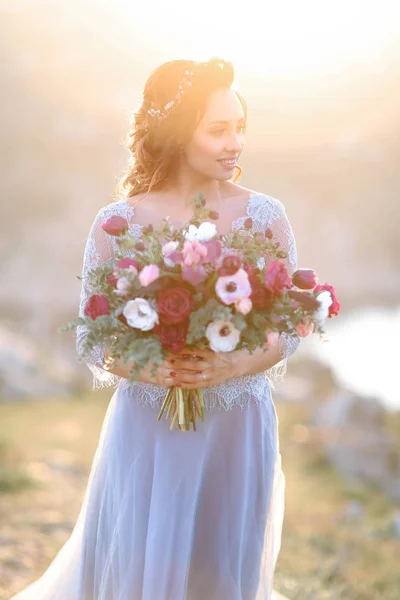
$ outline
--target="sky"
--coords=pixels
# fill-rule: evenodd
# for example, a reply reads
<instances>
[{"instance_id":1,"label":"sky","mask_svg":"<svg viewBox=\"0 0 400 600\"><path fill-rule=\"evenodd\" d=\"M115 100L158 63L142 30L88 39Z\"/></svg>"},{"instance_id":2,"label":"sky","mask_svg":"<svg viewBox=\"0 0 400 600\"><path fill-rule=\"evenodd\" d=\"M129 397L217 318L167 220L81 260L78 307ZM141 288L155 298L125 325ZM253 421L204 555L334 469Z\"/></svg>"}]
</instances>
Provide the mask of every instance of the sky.
<instances>
[{"instance_id":1,"label":"sky","mask_svg":"<svg viewBox=\"0 0 400 600\"><path fill-rule=\"evenodd\" d=\"M145 37L149 45L160 50L172 59L179 55L204 61L213 56L219 56L233 61L239 73L286 78L315 78L327 71L353 68L356 64L365 63L371 69L380 62L388 47L400 40L400 3L386 0L379 1L337 0L330 2L318 0L282 0L278 2L263 2L251 0L244 3L208 0L195 3L184 0L171 0L167 2L153 0L151 4L129 0L120 0L107 9L115 14L119 10L128 17L125 25Z\"/></svg>"}]
</instances>

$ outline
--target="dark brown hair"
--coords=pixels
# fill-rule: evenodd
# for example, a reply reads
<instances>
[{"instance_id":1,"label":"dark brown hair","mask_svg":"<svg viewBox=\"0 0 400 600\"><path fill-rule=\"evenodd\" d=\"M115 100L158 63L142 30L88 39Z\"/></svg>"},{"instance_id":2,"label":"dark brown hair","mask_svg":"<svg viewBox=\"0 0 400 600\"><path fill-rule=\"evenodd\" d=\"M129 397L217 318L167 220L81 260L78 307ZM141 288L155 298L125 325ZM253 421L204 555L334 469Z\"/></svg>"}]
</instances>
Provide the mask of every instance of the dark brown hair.
<instances>
[{"instance_id":1,"label":"dark brown hair","mask_svg":"<svg viewBox=\"0 0 400 600\"><path fill-rule=\"evenodd\" d=\"M130 197L143 192L147 193L152 189L157 189L168 177L179 164L181 150L190 140L205 111L209 95L221 87L231 87L234 79L234 69L231 63L215 57L207 62L199 62L187 60L176 60L164 63L151 73L144 87L142 103L133 114L133 118L127 140L127 146L130 152L130 158L127 171L120 182L118 188L119 195ZM179 86L187 71L193 72L192 85L186 88L180 102L163 118L156 118L150 113L153 107L163 108L172 100L176 98ZM244 110L245 118L247 118L246 104L242 96L235 90ZM243 170L237 166L232 181L237 181Z\"/></svg>"}]
</instances>

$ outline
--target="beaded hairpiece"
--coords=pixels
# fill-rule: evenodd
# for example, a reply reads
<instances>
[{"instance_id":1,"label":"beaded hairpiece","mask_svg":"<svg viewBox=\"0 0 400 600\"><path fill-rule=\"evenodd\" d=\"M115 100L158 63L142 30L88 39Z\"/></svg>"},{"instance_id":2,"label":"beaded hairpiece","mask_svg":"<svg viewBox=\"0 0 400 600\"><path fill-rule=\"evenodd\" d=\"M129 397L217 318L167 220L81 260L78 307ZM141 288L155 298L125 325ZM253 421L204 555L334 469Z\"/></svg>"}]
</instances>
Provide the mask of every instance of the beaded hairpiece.
<instances>
[{"instance_id":1,"label":"beaded hairpiece","mask_svg":"<svg viewBox=\"0 0 400 600\"><path fill-rule=\"evenodd\" d=\"M195 73L191 70L186 70L185 75L181 80L178 86L178 91L174 99L168 102L167 104L160 108L155 108L155 103L152 101L151 106L146 112L152 117L156 119L163 119L167 117L169 113L179 105L185 92L188 88L192 86L192 79Z\"/></svg>"}]
</instances>

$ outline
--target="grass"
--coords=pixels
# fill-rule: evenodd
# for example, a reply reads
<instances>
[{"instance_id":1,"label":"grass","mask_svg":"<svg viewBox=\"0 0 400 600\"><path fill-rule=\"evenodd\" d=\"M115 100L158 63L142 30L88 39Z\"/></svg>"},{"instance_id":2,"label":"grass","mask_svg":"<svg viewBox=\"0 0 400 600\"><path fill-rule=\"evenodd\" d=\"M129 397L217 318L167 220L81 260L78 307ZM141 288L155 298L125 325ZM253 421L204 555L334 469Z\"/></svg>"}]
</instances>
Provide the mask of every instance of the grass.
<instances>
[{"instance_id":1,"label":"grass","mask_svg":"<svg viewBox=\"0 0 400 600\"><path fill-rule=\"evenodd\" d=\"M394 600L398 598L400 586L400 539L394 536L391 525L398 506L375 487L345 481L326 460L315 433L307 424L307 404L295 403L276 403L280 425L280 446L286 481L286 504L282 545L276 572L275 588L292 600ZM110 393L97 391L85 397L68 400L36 401L0 405L0 600L4 600L41 574L70 534L78 515ZM348 516L348 503L357 503L359 515Z\"/></svg>"}]
</instances>

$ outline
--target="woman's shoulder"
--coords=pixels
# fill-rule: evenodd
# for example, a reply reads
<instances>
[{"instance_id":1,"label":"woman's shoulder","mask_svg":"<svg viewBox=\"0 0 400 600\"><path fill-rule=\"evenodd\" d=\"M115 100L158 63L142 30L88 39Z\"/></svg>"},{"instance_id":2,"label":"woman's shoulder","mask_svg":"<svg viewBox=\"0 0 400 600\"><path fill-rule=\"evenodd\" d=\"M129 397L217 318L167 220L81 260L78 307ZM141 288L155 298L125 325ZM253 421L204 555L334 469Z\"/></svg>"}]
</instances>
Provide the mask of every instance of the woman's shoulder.
<instances>
[{"instance_id":1,"label":"woman's shoulder","mask_svg":"<svg viewBox=\"0 0 400 600\"><path fill-rule=\"evenodd\" d=\"M267 211L276 215L281 214L285 212L285 207L282 201L275 197L266 193L241 186L232 183L232 192L237 195L241 195L248 198L250 211L258 213Z\"/></svg>"},{"instance_id":2,"label":"woman's shoulder","mask_svg":"<svg viewBox=\"0 0 400 600\"><path fill-rule=\"evenodd\" d=\"M263 199L272 203L283 204L280 200L273 196L264 192L259 191L242 186L231 182L231 189L233 194L247 196L251 198L256 198Z\"/></svg>"},{"instance_id":3,"label":"woman's shoulder","mask_svg":"<svg viewBox=\"0 0 400 600\"><path fill-rule=\"evenodd\" d=\"M117 199L97 209L97 213L95 217L95 221L103 220L109 218L107 217L118 215L126 218L130 207L129 203L127 203L125 199Z\"/></svg>"}]
</instances>

